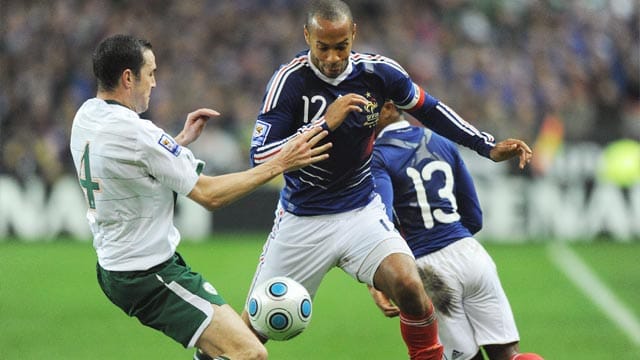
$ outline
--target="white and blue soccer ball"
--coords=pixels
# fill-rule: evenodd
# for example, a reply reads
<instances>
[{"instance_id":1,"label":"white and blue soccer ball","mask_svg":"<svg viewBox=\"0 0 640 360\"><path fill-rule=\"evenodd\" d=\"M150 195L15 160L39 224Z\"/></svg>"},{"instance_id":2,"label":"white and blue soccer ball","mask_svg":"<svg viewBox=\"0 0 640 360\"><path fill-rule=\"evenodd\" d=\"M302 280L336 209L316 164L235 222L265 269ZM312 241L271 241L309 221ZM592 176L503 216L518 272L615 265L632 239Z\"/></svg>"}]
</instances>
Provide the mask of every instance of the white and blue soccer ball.
<instances>
[{"instance_id":1,"label":"white and blue soccer ball","mask_svg":"<svg viewBox=\"0 0 640 360\"><path fill-rule=\"evenodd\" d=\"M255 287L250 296L247 305L247 310L252 327L262 336L272 340L284 341L299 335L309 324L312 313L312 302L308 291L299 283L287 277L274 277Z\"/></svg>"}]
</instances>

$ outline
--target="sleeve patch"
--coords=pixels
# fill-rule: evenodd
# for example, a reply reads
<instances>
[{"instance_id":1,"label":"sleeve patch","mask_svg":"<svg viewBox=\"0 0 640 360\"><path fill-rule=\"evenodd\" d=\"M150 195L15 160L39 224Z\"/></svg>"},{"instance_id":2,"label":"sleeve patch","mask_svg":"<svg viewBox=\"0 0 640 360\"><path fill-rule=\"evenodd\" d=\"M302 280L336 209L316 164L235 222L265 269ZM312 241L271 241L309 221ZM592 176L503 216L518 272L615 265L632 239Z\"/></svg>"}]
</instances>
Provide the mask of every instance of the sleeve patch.
<instances>
[{"instance_id":1,"label":"sleeve patch","mask_svg":"<svg viewBox=\"0 0 640 360\"><path fill-rule=\"evenodd\" d=\"M181 147L173 138L166 134L163 134L160 138L158 142L161 146L172 154L177 157L180 153L182 148Z\"/></svg>"},{"instance_id":2,"label":"sleeve patch","mask_svg":"<svg viewBox=\"0 0 640 360\"><path fill-rule=\"evenodd\" d=\"M271 124L265 122L257 119L253 132L251 146L259 146L263 145L267 137L271 127Z\"/></svg>"}]
</instances>

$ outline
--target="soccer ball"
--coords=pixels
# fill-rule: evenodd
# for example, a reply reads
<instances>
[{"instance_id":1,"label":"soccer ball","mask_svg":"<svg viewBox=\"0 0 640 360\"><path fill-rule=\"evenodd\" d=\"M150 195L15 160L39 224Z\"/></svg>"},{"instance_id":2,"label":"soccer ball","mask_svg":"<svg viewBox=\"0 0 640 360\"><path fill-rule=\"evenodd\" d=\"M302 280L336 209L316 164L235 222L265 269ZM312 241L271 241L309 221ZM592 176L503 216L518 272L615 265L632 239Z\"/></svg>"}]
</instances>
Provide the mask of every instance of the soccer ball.
<instances>
[{"instance_id":1,"label":"soccer ball","mask_svg":"<svg viewBox=\"0 0 640 360\"><path fill-rule=\"evenodd\" d=\"M260 335L269 339L281 341L288 340L300 334L309 324L312 313L312 302L308 291L299 283L287 277L274 277L255 287L248 300L247 309L251 325Z\"/></svg>"}]
</instances>

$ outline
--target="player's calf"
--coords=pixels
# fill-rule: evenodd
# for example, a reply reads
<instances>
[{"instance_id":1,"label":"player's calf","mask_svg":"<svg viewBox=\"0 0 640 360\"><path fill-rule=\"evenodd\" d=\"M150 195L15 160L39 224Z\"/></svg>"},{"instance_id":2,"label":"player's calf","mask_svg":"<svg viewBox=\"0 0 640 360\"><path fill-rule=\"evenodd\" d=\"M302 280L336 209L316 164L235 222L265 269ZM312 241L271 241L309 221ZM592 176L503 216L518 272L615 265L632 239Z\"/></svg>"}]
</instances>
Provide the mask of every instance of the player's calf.
<instances>
[{"instance_id":1,"label":"player's calf","mask_svg":"<svg viewBox=\"0 0 640 360\"><path fill-rule=\"evenodd\" d=\"M540 355L533 353L520 353L512 356L509 360L544 360Z\"/></svg>"}]
</instances>

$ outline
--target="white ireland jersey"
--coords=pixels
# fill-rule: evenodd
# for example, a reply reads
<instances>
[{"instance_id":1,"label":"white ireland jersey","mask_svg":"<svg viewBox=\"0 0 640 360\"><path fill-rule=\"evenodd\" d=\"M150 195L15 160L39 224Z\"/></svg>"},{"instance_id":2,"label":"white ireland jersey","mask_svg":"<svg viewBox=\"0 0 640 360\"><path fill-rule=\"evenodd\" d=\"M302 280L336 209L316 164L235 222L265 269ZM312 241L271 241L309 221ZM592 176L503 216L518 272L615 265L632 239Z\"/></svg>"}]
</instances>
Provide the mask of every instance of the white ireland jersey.
<instances>
[{"instance_id":1,"label":"white ireland jersey","mask_svg":"<svg viewBox=\"0 0 640 360\"><path fill-rule=\"evenodd\" d=\"M171 258L180 240L180 234L173 224L174 206L174 192L185 196L192 190L198 179L197 168L201 163L195 158L190 150L177 144L174 139L148 120L142 120L136 112L116 103L94 98L86 101L77 112L72 125L70 148L80 185L86 196L88 204L87 218L94 238L93 245L96 250L99 264L106 270L117 271L145 270Z\"/></svg>"}]
</instances>

